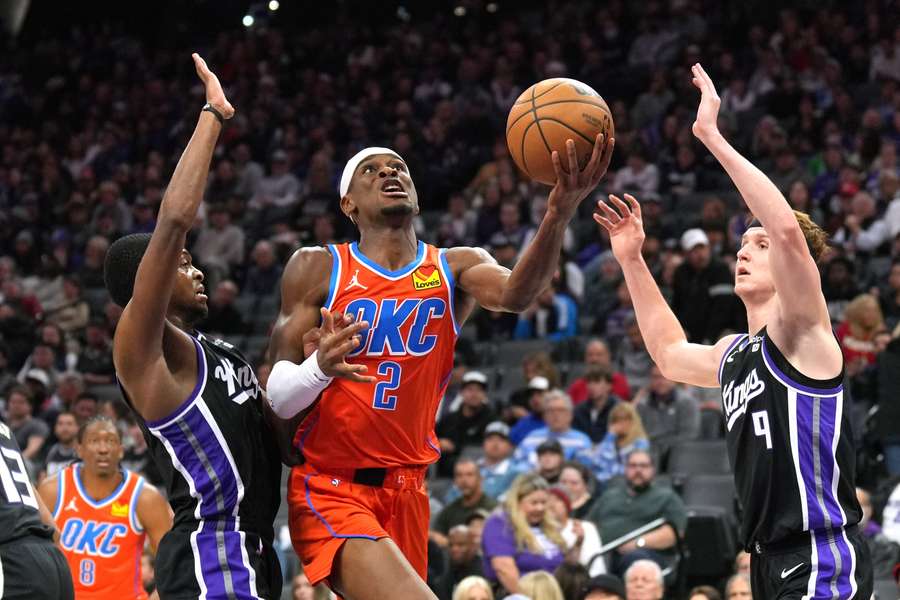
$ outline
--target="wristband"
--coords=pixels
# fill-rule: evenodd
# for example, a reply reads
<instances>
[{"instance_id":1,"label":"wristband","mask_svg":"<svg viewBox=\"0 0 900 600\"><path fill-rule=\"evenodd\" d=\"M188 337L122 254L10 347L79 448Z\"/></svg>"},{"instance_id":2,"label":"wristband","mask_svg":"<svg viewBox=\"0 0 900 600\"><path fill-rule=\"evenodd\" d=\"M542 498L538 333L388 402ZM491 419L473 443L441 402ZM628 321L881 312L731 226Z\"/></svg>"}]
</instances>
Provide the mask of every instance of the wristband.
<instances>
[{"instance_id":1,"label":"wristband","mask_svg":"<svg viewBox=\"0 0 900 600\"><path fill-rule=\"evenodd\" d=\"M317 350L299 365L288 360L278 361L273 367L267 383L267 395L270 405L277 416L284 419L290 418L307 408L317 399L319 395L331 382L333 378L324 374L318 364L317 359Z\"/></svg>"},{"instance_id":2,"label":"wristband","mask_svg":"<svg viewBox=\"0 0 900 600\"><path fill-rule=\"evenodd\" d=\"M220 124L224 125L225 120L223 116L217 109L207 102L200 111L206 111L212 113L216 118Z\"/></svg>"}]
</instances>

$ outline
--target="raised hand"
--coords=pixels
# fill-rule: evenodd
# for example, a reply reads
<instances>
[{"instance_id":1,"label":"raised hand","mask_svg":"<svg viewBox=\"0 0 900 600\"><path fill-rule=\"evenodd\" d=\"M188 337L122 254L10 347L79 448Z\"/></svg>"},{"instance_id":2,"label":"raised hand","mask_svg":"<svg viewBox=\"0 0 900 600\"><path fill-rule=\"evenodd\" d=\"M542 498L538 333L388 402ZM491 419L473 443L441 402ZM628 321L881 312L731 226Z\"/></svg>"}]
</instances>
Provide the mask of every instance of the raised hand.
<instances>
[{"instance_id":1,"label":"raised hand","mask_svg":"<svg viewBox=\"0 0 900 600\"><path fill-rule=\"evenodd\" d=\"M376 381L375 377L363 375L368 368L363 365L346 363L346 355L359 345L360 339L358 333L370 325L365 321L355 321L349 316L344 318L350 322L342 328L337 327L334 315L324 307L320 309L323 321L318 340L318 351L317 358L318 364L323 373L330 377L342 377L352 381L370 383ZM304 335L304 347L308 341Z\"/></svg>"},{"instance_id":2,"label":"raised hand","mask_svg":"<svg viewBox=\"0 0 900 600\"><path fill-rule=\"evenodd\" d=\"M234 116L235 110L226 97L223 89L217 77L208 67L205 61L197 53L193 53L192 56L197 74L205 86L206 101L214 107L222 116L226 120Z\"/></svg>"},{"instance_id":3,"label":"raised hand","mask_svg":"<svg viewBox=\"0 0 900 600\"><path fill-rule=\"evenodd\" d=\"M593 215L594 220L605 228L609 233L612 250L615 257L621 263L625 260L639 257L645 236L642 223L640 206L635 198L629 194L625 194L628 205L615 195L610 195L609 200L617 209L612 208L604 201L598 201L597 210Z\"/></svg>"},{"instance_id":4,"label":"raised hand","mask_svg":"<svg viewBox=\"0 0 900 600\"><path fill-rule=\"evenodd\" d=\"M698 63L692 66L692 84L701 91L701 98L696 117L692 130L695 136L702 141L707 139L718 132L718 115L721 102L713 82L701 65Z\"/></svg>"},{"instance_id":5,"label":"raised hand","mask_svg":"<svg viewBox=\"0 0 900 600\"><path fill-rule=\"evenodd\" d=\"M551 191L548 200L548 214L555 214L567 220L573 216L580 202L594 190L607 171L612 155L615 143L615 138L604 139L604 134L597 134L591 158L584 169L579 169L575 144L571 138L567 140L566 145L568 172L563 170L560 156L558 151L553 151L551 156L557 178L557 182Z\"/></svg>"}]
</instances>

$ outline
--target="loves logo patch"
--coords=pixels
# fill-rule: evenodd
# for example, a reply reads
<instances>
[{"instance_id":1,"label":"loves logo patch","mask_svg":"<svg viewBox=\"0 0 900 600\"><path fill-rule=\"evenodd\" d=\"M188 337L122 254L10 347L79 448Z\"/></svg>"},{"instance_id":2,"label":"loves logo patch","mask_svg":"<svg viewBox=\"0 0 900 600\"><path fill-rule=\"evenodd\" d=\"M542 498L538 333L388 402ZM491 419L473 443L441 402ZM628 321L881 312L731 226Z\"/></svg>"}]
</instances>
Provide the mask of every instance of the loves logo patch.
<instances>
[{"instance_id":1,"label":"loves logo patch","mask_svg":"<svg viewBox=\"0 0 900 600\"><path fill-rule=\"evenodd\" d=\"M113 502L111 509L111 513L113 517L124 517L128 516L129 510L129 506L127 503L123 503Z\"/></svg>"},{"instance_id":2,"label":"loves logo patch","mask_svg":"<svg viewBox=\"0 0 900 600\"><path fill-rule=\"evenodd\" d=\"M440 271L434 266L426 266L418 268L412 275L413 282L415 290L422 290L436 288L441 286Z\"/></svg>"}]
</instances>

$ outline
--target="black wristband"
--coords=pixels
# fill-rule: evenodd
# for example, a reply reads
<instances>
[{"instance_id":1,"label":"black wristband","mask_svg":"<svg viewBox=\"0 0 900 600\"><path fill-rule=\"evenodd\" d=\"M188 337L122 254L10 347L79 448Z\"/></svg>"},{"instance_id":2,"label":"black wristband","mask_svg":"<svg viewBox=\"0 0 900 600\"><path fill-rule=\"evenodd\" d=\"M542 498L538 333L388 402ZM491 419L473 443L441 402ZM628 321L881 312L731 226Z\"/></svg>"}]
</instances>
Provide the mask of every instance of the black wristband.
<instances>
[{"instance_id":1,"label":"black wristband","mask_svg":"<svg viewBox=\"0 0 900 600\"><path fill-rule=\"evenodd\" d=\"M214 107L210 103L206 103L202 109L202 111L207 111L213 114L219 122L220 124L224 125L225 120L222 114Z\"/></svg>"}]
</instances>

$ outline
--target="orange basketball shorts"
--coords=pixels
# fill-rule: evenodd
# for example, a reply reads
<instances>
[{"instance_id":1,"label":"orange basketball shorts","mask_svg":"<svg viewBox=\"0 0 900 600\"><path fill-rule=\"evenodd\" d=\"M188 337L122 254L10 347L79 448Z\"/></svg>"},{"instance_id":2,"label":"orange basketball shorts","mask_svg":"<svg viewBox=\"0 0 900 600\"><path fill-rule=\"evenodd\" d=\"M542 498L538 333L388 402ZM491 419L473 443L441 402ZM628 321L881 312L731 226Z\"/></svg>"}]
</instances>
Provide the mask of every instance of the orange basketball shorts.
<instances>
[{"instance_id":1,"label":"orange basketball shorts","mask_svg":"<svg viewBox=\"0 0 900 600\"><path fill-rule=\"evenodd\" d=\"M328 579L331 574L335 557L346 539L360 538L375 540L389 536L397 545L415 571L425 580L427 576L427 547L430 510L424 483L426 467L388 468L383 485L379 487L353 483L353 470L320 472L308 463L292 468L287 496L289 509L289 528L294 549L302 562L304 571L312 585Z\"/></svg>"}]
</instances>

